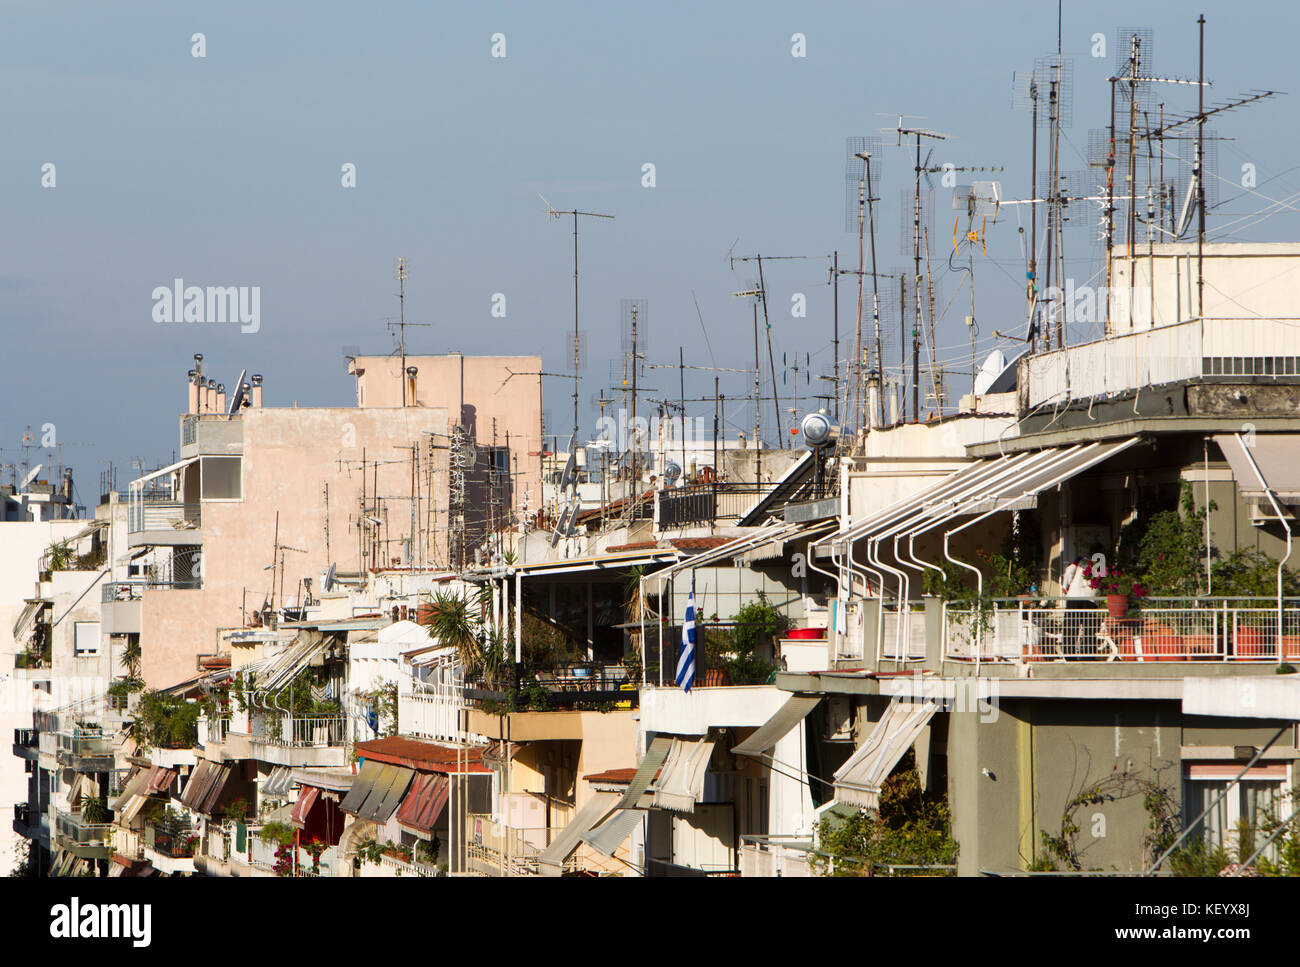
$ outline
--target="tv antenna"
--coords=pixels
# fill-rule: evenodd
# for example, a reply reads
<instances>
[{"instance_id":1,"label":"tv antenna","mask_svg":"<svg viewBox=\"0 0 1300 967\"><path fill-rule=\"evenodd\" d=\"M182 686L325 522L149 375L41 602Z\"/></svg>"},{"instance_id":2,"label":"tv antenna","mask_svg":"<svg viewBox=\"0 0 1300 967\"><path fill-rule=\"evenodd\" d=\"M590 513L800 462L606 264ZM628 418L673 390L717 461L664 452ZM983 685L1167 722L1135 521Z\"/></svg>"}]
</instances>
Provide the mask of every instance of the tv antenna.
<instances>
[{"instance_id":1,"label":"tv antenna","mask_svg":"<svg viewBox=\"0 0 1300 967\"><path fill-rule=\"evenodd\" d=\"M404 408L407 404L407 395L406 391L407 377L405 330L407 326L432 327L431 323L406 323L404 319L404 284L407 277L406 262L405 257L397 257L394 277L399 283L399 322L395 324L390 321L386 326L389 331L393 333L395 326L398 338L398 352L401 358L399 378L402 388L402 404Z\"/></svg>"},{"instance_id":2,"label":"tv antenna","mask_svg":"<svg viewBox=\"0 0 1300 967\"><path fill-rule=\"evenodd\" d=\"M574 260L574 323L572 348L573 352L572 360L574 385L573 396L573 438L577 440L579 429L578 413L579 397L579 371L582 365L581 353L582 347L582 339L579 327L579 272L578 249L578 217L598 217L612 220L615 216L609 214L588 212L576 210L559 211L554 209L546 199L538 193L546 207L546 217L557 219L564 215L571 215L573 220Z\"/></svg>"}]
</instances>

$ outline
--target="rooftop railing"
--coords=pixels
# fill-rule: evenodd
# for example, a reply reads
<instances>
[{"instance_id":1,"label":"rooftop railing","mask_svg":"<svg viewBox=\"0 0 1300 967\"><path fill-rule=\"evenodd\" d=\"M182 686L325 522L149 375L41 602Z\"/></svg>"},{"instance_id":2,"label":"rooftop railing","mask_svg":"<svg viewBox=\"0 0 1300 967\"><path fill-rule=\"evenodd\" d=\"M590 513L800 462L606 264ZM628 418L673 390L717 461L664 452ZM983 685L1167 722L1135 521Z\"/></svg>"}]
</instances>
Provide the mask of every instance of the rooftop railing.
<instances>
[{"instance_id":1,"label":"rooftop railing","mask_svg":"<svg viewBox=\"0 0 1300 967\"><path fill-rule=\"evenodd\" d=\"M995 662L1165 661L1196 662L1300 660L1300 601L1286 600L1281 613L1281 636L1276 599L1148 599L1122 616L1111 616L1103 598L1094 606L1049 607L1031 601L1001 600L983 608L948 603L944 610L944 657L949 660Z\"/></svg>"},{"instance_id":2,"label":"rooftop railing","mask_svg":"<svg viewBox=\"0 0 1300 967\"><path fill-rule=\"evenodd\" d=\"M128 507L128 533L138 533L147 531L186 530L199 528L201 523L201 505L197 503L185 503L172 500L143 498L131 501Z\"/></svg>"}]
</instances>

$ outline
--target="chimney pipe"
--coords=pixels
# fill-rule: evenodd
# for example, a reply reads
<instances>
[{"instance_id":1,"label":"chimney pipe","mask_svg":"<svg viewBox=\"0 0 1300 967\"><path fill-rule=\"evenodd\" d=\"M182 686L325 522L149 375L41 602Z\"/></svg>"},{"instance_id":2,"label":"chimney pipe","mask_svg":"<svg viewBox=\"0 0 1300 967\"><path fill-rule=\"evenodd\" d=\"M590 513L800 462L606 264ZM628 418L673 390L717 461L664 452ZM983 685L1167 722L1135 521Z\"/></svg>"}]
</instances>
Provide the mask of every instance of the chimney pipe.
<instances>
[{"instance_id":1,"label":"chimney pipe","mask_svg":"<svg viewBox=\"0 0 1300 967\"><path fill-rule=\"evenodd\" d=\"M259 408L262 406L262 392L263 376L260 374L254 374L251 378L252 387L251 394L251 406Z\"/></svg>"},{"instance_id":2,"label":"chimney pipe","mask_svg":"<svg viewBox=\"0 0 1300 967\"><path fill-rule=\"evenodd\" d=\"M211 413L215 411L216 403L216 384L214 379L209 378L206 383L205 402L205 412Z\"/></svg>"},{"instance_id":3,"label":"chimney pipe","mask_svg":"<svg viewBox=\"0 0 1300 967\"><path fill-rule=\"evenodd\" d=\"M216 400L217 412L224 415L227 407L227 402L224 384L218 384L216 390Z\"/></svg>"},{"instance_id":4,"label":"chimney pipe","mask_svg":"<svg viewBox=\"0 0 1300 967\"><path fill-rule=\"evenodd\" d=\"M188 404L187 413L196 415L199 411L199 403L198 376L197 371L192 369L188 373L188 384L187 388L188 396Z\"/></svg>"}]
</instances>

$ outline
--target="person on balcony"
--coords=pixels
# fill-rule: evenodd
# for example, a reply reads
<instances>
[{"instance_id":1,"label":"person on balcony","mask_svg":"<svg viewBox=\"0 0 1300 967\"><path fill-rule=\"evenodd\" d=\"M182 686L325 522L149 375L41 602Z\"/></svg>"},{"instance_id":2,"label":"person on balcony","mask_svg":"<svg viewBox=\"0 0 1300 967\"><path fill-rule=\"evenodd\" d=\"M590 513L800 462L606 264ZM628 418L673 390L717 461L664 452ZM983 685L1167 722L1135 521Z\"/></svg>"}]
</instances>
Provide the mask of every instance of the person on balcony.
<instances>
[{"instance_id":1,"label":"person on balcony","mask_svg":"<svg viewBox=\"0 0 1300 967\"><path fill-rule=\"evenodd\" d=\"M1105 568L1092 556L1079 555L1065 570L1062 579L1062 586L1066 609L1064 641L1067 655L1077 656L1096 653L1096 633L1101 624L1086 611L1096 610L1096 592L1090 583L1098 567Z\"/></svg>"}]
</instances>

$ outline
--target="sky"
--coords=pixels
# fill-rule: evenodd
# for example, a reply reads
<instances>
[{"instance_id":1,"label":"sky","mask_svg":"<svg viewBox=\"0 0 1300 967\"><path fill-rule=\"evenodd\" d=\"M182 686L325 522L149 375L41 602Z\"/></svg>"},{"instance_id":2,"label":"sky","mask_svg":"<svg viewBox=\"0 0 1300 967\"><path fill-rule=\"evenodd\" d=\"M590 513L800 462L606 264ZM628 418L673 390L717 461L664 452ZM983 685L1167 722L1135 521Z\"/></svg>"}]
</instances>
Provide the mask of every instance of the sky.
<instances>
[{"instance_id":1,"label":"sky","mask_svg":"<svg viewBox=\"0 0 1300 967\"><path fill-rule=\"evenodd\" d=\"M908 264L900 245L900 193L912 186L911 156L892 132L898 121L951 135L936 145L930 164L1004 166L998 178L1006 198L1028 197L1030 118L1015 106L1013 77L1056 49L1056 5L1049 2L737 2L628 4L380 2L366 3L8 3L0 41L3 141L0 163L0 465L51 462L39 443L52 435L77 477L79 502L93 506L110 460L123 491L135 468L168 462L178 447L185 374L200 351L207 374L231 387L241 369L264 374L267 405L350 405L356 398L343 347L384 354L396 345L385 324L399 316L394 258L407 259L406 312L409 352L542 353L546 372L566 371L573 318L572 220L547 218L546 206L614 214L580 223L580 324L588 342L580 389L585 434L594 423L592 397L621 379L620 300L649 300L648 361L727 369L753 366L752 307L738 293L758 278L754 262L730 264L728 256L809 256L764 262L775 378L783 406L805 410L832 370L833 303L827 255L839 251L841 268L856 269L857 234L845 231L847 137L880 137L876 243L882 272ZM1291 97L1277 97L1218 118L1220 199L1209 220L1236 240L1295 240L1300 141ZM1061 46L1074 65L1073 125L1063 130L1062 167L1083 167L1089 130L1105 125L1117 30L1153 29L1156 72L1196 76L1196 10L1160 2L1065 2ZM1210 102L1256 88L1295 88L1291 46L1300 26L1300 6L1205 2ZM974 260L978 360L1025 332L1024 265L1016 214L1004 209ZM938 312L936 354L960 392L970 383L967 273L949 269L952 191L935 175L933 261ZM194 286L259 286L259 326L155 321L154 290L179 278ZM1083 282L1096 269L1095 220L1085 215L1069 228L1067 257ZM689 370L687 397L711 396L715 374L729 398L749 393L753 375ZM568 435L571 381L547 377L544 406L556 431ZM840 276L840 359L849 355L856 300L856 278ZM677 373L650 369L648 397L677 396ZM753 425L753 411L738 400L728 405L729 435ZM1170 111L1195 107L1189 86L1169 93ZM765 437L776 439L771 402L764 402ZM712 415L712 402L687 404L692 416ZM1243 165L1254 165L1254 188L1241 188ZM38 444L26 455L20 441L29 426Z\"/></svg>"}]
</instances>

